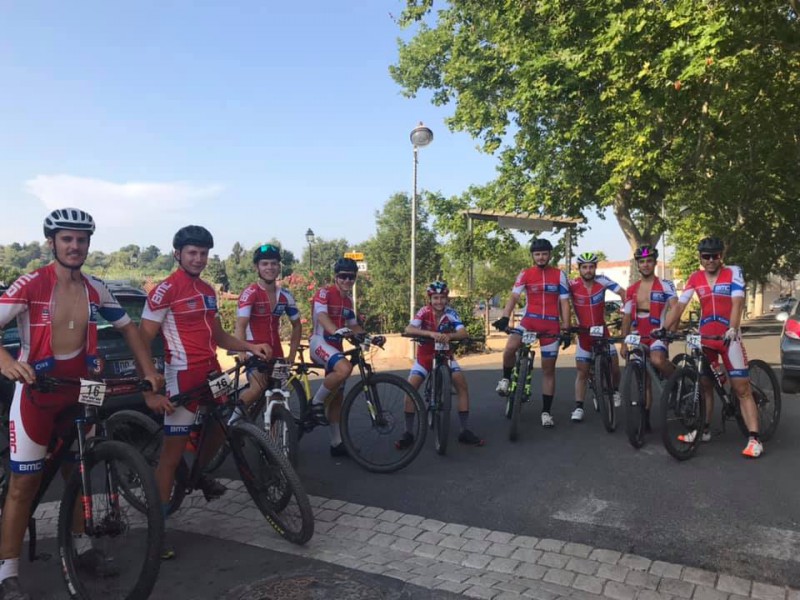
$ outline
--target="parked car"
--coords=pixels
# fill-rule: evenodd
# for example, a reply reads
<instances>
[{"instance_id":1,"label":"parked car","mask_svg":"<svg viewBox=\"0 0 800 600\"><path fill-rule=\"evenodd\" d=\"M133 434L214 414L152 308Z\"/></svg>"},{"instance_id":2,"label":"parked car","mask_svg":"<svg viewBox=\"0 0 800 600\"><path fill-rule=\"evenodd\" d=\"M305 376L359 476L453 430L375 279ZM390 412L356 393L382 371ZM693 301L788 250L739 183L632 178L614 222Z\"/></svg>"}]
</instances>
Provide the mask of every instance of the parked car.
<instances>
[{"instance_id":1,"label":"parked car","mask_svg":"<svg viewBox=\"0 0 800 600\"><path fill-rule=\"evenodd\" d=\"M788 393L795 393L800 392L800 303L796 303L792 312L785 311L778 314L778 319L784 321L783 329L780 340L780 350L782 377L781 383L783 392Z\"/></svg>"},{"instance_id":2,"label":"parked car","mask_svg":"<svg viewBox=\"0 0 800 600\"><path fill-rule=\"evenodd\" d=\"M113 326L98 314L98 352L102 369L100 377L109 378L132 376L136 374L135 363L131 352L124 338ZM146 294L143 290L125 285L109 283L108 287L131 318L138 326L146 301ZM19 354L20 340L16 322L12 321L3 329L2 345L14 358ZM112 411L122 408L140 408L144 406L144 400L141 393L110 398L105 407ZM163 373L164 363L164 350L162 338L158 336L154 341L151 349L155 366ZM6 382L0 386L0 397L4 402L13 391L13 384Z\"/></svg>"},{"instance_id":3,"label":"parked car","mask_svg":"<svg viewBox=\"0 0 800 600\"><path fill-rule=\"evenodd\" d=\"M770 312L774 313L789 312L793 309L797 301L794 297L783 297L775 300L770 304L769 308Z\"/></svg>"}]
</instances>

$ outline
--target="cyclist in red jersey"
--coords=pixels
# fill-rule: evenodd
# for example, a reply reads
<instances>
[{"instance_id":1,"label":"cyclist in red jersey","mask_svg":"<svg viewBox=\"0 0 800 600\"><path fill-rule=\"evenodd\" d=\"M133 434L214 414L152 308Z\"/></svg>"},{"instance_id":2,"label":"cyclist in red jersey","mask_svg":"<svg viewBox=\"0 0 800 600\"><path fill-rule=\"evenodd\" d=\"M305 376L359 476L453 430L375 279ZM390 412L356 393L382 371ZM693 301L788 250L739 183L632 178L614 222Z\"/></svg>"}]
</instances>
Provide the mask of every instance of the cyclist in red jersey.
<instances>
[{"instance_id":1,"label":"cyclist in red jersey","mask_svg":"<svg viewBox=\"0 0 800 600\"><path fill-rule=\"evenodd\" d=\"M199 277L207 265L209 249L213 248L213 236L202 226L189 225L178 230L173 239L174 256L179 268L150 292L140 325L141 336L149 346L160 331L165 347L165 372L168 396L190 391L206 382L210 373L222 371L215 353L218 346L230 350L252 353L268 360L271 356L270 348L265 344L253 344L236 338L222 329L217 308L216 290ZM156 472L156 478L165 513L174 483L175 472L185 448L198 405L195 402L175 408L169 403L163 404L164 422L164 440ZM224 435L217 427L208 432L212 439L197 458L201 465L206 464L216 452ZM227 491L220 483L205 476L198 484L208 501L219 497ZM162 559L175 558L175 551L165 542Z\"/></svg>"},{"instance_id":2,"label":"cyclist in red jersey","mask_svg":"<svg viewBox=\"0 0 800 600\"><path fill-rule=\"evenodd\" d=\"M543 408L541 416L542 426L548 428L555 426L551 411L555 388L555 366L560 344L566 349L570 344L570 337L567 329L570 322L569 286L566 273L549 265L553 245L546 239L533 239L530 249L534 266L520 272L514 285L511 295L500 318L492 325L503 332L508 326L509 320L520 297L524 292L526 297L525 312L520 324L522 328L542 335L541 350ZM522 331L516 330L508 338L503 355L503 377L498 383L496 391L502 396L507 395L517 351L521 344Z\"/></svg>"},{"instance_id":3,"label":"cyclist in red jersey","mask_svg":"<svg viewBox=\"0 0 800 600\"><path fill-rule=\"evenodd\" d=\"M273 358L284 358L280 335L280 321L282 316L286 316L292 326L287 363L293 365L302 333L299 311L292 293L276 284L281 272L281 250L272 244L263 244L256 249L253 256L253 261L258 281L245 288L239 297L235 336L240 339L254 343L270 345ZM245 404L249 404L263 394L269 383L268 374L254 370L247 375L251 387L241 393L240 398Z\"/></svg>"},{"instance_id":4,"label":"cyclist in red jersey","mask_svg":"<svg viewBox=\"0 0 800 600\"><path fill-rule=\"evenodd\" d=\"M677 301L677 297L673 283L668 280L663 280L654 275L659 254L657 249L649 245L642 245L633 252L640 275L640 280L631 285L627 290L623 310L622 335L626 336L633 332L642 336L642 342L649 347L651 364L667 379L675 368L668 358L668 345L664 340L650 337L652 331L663 329L667 312L673 310ZM645 430L650 432L650 409L652 405L652 395L649 374L645 373L645 395L646 399L645 420ZM627 345L623 344L621 350L622 357L627 359L628 351Z\"/></svg>"},{"instance_id":5,"label":"cyclist in red jersey","mask_svg":"<svg viewBox=\"0 0 800 600\"><path fill-rule=\"evenodd\" d=\"M52 263L18 279L0 299L0 329L16 317L22 343L20 353L16 360L0 345L0 373L17 382L9 417L10 482L2 517L2 539L0 543L0 591L4 600L23 600L31 597L20 589L18 577L19 558L32 502L41 482L44 461L58 415L65 409L76 404L78 392L75 388L45 393L29 388L38 373L45 373L56 377L85 378L99 371L97 352L97 315L101 315L121 332L132 351L140 371L156 390L162 386L164 379L153 367L149 346L144 344L131 320L101 280L81 273L81 269L87 257L95 223L89 214L75 207L53 210L44 220L44 234L55 259ZM79 549L79 568L89 570L100 576L113 575L117 570L112 559L92 547L90 538L76 532L75 546ZM157 410L160 401L156 400L148 405Z\"/></svg>"},{"instance_id":6,"label":"cyclist in red jersey","mask_svg":"<svg viewBox=\"0 0 800 600\"><path fill-rule=\"evenodd\" d=\"M584 252L577 257L579 277L570 282L570 293L574 312L579 326L586 329L596 326L604 326L604 337L609 337L609 332L605 324L605 294L607 289L624 299L625 291L620 285L603 275L595 275L599 257L594 252ZM572 422L580 422L584 419L583 399L585 395L591 363L594 357L592 349L592 337L586 332L578 335L578 344L575 355L577 375L575 384L576 406L571 415ZM620 378L619 358L615 346L611 345L612 362L612 384L614 388L614 403L616 407L622 403L618 389Z\"/></svg>"},{"instance_id":7,"label":"cyclist in red jersey","mask_svg":"<svg viewBox=\"0 0 800 600\"><path fill-rule=\"evenodd\" d=\"M702 269L691 274L678 302L677 310L667 319L667 329L674 331L685 308L696 292L701 304L700 335L723 336L724 340L703 340L703 351L713 364L721 357L730 378L731 385L740 402L741 412L749 433L748 443L742 453L747 458L758 458L763 452L763 445L759 438L759 425L758 414L750 384L746 352L741 339L740 329L745 297L745 283L740 266L723 266L724 244L719 238L709 237L699 241L698 250ZM697 435L701 435L701 441L706 442L711 440L710 427L714 400L713 385L709 375L701 374L701 381L706 402L707 419L703 432L694 431L682 437L681 441L692 442Z\"/></svg>"},{"instance_id":8,"label":"cyclist in red jersey","mask_svg":"<svg viewBox=\"0 0 800 600\"><path fill-rule=\"evenodd\" d=\"M314 296L312 309L313 317L313 331L309 341L310 353L313 360L325 368L325 378L313 397L310 408L312 417L319 425L330 425L330 453L332 457L346 457L347 452L342 440L339 426L344 384L351 373L353 366L343 353L342 339L354 333L366 333L358 322L353 307L352 292L358 272L357 262L348 258L339 258L334 265L334 283L320 288ZM377 337L372 340L379 345L383 340ZM326 407L324 402L335 393Z\"/></svg>"}]
</instances>

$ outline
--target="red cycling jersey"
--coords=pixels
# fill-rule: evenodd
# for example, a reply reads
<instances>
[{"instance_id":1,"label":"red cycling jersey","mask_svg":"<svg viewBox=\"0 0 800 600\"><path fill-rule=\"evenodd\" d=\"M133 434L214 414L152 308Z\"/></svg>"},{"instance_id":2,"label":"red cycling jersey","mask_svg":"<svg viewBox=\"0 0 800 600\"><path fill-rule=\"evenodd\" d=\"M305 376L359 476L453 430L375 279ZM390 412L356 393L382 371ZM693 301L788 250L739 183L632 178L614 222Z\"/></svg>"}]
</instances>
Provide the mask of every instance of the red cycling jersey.
<instances>
[{"instance_id":1,"label":"red cycling jersey","mask_svg":"<svg viewBox=\"0 0 800 600\"><path fill-rule=\"evenodd\" d=\"M142 318L161 324L161 332L165 346L165 362L174 370L185 370L197 367L204 367L216 360L216 343L213 337L213 325L218 316L216 293L214 288L200 278L190 276L180 268L168 277L149 293Z\"/></svg>"},{"instance_id":2,"label":"red cycling jersey","mask_svg":"<svg viewBox=\"0 0 800 600\"><path fill-rule=\"evenodd\" d=\"M662 327L669 300L677 295L672 282L654 277L650 293L650 302L646 320L639 321L639 312L637 308L637 298L638 290L641 284L641 279L628 287L623 312L632 316L631 329L644 336L649 335L650 331Z\"/></svg>"},{"instance_id":3,"label":"red cycling jersey","mask_svg":"<svg viewBox=\"0 0 800 600\"><path fill-rule=\"evenodd\" d=\"M745 297L745 284L742 273L741 268L737 266L727 266L721 268L714 284L710 285L705 271L701 270L695 271L688 279L679 300L683 304L687 304L691 299L694 293L698 294L701 308L700 333L704 335L723 335L730 326L733 297ZM722 347L721 341L715 343L710 340L702 344L714 347Z\"/></svg>"},{"instance_id":4,"label":"red cycling jersey","mask_svg":"<svg viewBox=\"0 0 800 600\"><path fill-rule=\"evenodd\" d=\"M435 331L443 333L448 333L464 329L463 323L454 309L448 306L444 310L442 315L437 321L433 307L430 304L423 307L416 313L415 318L409 323L414 327L428 331ZM419 344L417 355L417 361L429 370L435 350L434 342L431 338Z\"/></svg>"},{"instance_id":5,"label":"red cycling jersey","mask_svg":"<svg viewBox=\"0 0 800 600\"><path fill-rule=\"evenodd\" d=\"M334 283L319 289L313 299L313 336L323 336L328 343L342 350L341 339L335 336L328 336L317 318L320 313L326 313L337 329L356 325L357 321L353 306L352 299L348 296L342 294Z\"/></svg>"},{"instance_id":6,"label":"red cycling jersey","mask_svg":"<svg viewBox=\"0 0 800 600\"><path fill-rule=\"evenodd\" d=\"M618 294L622 288L615 282L603 275L597 275L590 288L587 288L583 279L579 277L570 282L570 292L574 311L579 325L587 328L592 326L605 324L605 294L607 289Z\"/></svg>"},{"instance_id":7,"label":"red cycling jersey","mask_svg":"<svg viewBox=\"0 0 800 600\"><path fill-rule=\"evenodd\" d=\"M253 283L245 289L239 297L237 316L249 318L246 333L246 339L256 344L267 343L272 349L273 357L280 358L284 357L280 336L280 317L285 314L291 321L295 321L301 317L293 296L286 289L277 288L277 301L274 308L271 304L269 293L257 283Z\"/></svg>"},{"instance_id":8,"label":"red cycling jersey","mask_svg":"<svg viewBox=\"0 0 800 600\"><path fill-rule=\"evenodd\" d=\"M569 285L566 274L557 268L549 266L542 268L535 266L520 272L515 282L512 293L519 296L525 293L526 301L521 326L528 330L551 333L559 330L560 314L559 306L560 300L569 298Z\"/></svg>"}]
</instances>

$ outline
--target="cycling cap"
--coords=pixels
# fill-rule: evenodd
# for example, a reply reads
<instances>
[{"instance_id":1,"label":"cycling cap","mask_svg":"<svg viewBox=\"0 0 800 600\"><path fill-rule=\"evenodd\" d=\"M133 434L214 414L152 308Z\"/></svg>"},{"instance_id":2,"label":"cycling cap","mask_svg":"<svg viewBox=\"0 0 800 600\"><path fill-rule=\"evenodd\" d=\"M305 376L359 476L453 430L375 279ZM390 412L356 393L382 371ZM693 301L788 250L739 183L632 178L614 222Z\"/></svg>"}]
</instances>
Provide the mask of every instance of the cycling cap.
<instances>
[{"instance_id":1,"label":"cycling cap","mask_svg":"<svg viewBox=\"0 0 800 600\"><path fill-rule=\"evenodd\" d=\"M95 231L95 223L91 215L82 210L75 208L54 209L45 219L43 225L44 234L46 238L53 237L58 230L64 229L84 231L88 231L91 236Z\"/></svg>"},{"instance_id":2,"label":"cycling cap","mask_svg":"<svg viewBox=\"0 0 800 600\"><path fill-rule=\"evenodd\" d=\"M599 261L597 254L590 252L585 252L578 255L577 260L578 265L583 264L591 263L596 265Z\"/></svg>"},{"instance_id":3,"label":"cycling cap","mask_svg":"<svg viewBox=\"0 0 800 600\"><path fill-rule=\"evenodd\" d=\"M530 247L530 252L545 251L551 252L553 249L551 242L545 239L537 238L532 240Z\"/></svg>"},{"instance_id":4,"label":"cycling cap","mask_svg":"<svg viewBox=\"0 0 800 600\"><path fill-rule=\"evenodd\" d=\"M440 294L449 295L449 291L447 283L444 281L435 281L430 283L427 289L427 294L429 297L435 294Z\"/></svg>"},{"instance_id":5,"label":"cycling cap","mask_svg":"<svg viewBox=\"0 0 800 600\"><path fill-rule=\"evenodd\" d=\"M658 259L659 254L657 249L650 245L646 244L637 248L634 253L634 258L637 260L644 258L651 258Z\"/></svg>"},{"instance_id":6,"label":"cycling cap","mask_svg":"<svg viewBox=\"0 0 800 600\"><path fill-rule=\"evenodd\" d=\"M721 239L714 237L708 237L701 240L698 245L698 252L722 252L724 248L724 243Z\"/></svg>"},{"instance_id":7,"label":"cycling cap","mask_svg":"<svg viewBox=\"0 0 800 600\"><path fill-rule=\"evenodd\" d=\"M190 225L182 228L177 231L173 239L173 248L180 251L186 244L209 249L214 247L214 243L213 237L208 230L201 226L194 225Z\"/></svg>"},{"instance_id":8,"label":"cycling cap","mask_svg":"<svg viewBox=\"0 0 800 600\"><path fill-rule=\"evenodd\" d=\"M272 244L265 244L258 247L255 251L253 257L253 263L256 264L261 260L268 259L274 259L280 261L281 257L280 249Z\"/></svg>"},{"instance_id":9,"label":"cycling cap","mask_svg":"<svg viewBox=\"0 0 800 600\"><path fill-rule=\"evenodd\" d=\"M354 273L358 271L358 267L356 262L352 259L346 258L338 258L334 265L334 273L345 272L352 272Z\"/></svg>"}]
</instances>

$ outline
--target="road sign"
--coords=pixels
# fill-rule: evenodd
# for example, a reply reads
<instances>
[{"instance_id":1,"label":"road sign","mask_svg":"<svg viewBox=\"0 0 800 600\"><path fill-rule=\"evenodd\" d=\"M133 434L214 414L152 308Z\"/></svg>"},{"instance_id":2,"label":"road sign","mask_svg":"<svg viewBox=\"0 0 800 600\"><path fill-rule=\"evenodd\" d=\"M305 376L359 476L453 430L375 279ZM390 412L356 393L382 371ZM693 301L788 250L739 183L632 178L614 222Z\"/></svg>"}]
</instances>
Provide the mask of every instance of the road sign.
<instances>
[{"instance_id":1,"label":"road sign","mask_svg":"<svg viewBox=\"0 0 800 600\"><path fill-rule=\"evenodd\" d=\"M357 261L358 271L361 272L366 272L367 270L367 262L363 261Z\"/></svg>"},{"instance_id":2,"label":"road sign","mask_svg":"<svg viewBox=\"0 0 800 600\"><path fill-rule=\"evenodd\" d=\"M363 261L364 259L364 254L361 252L348 252L344 254L344 257L350 259L357 261Z\"/></svg>"}]
</instances>

